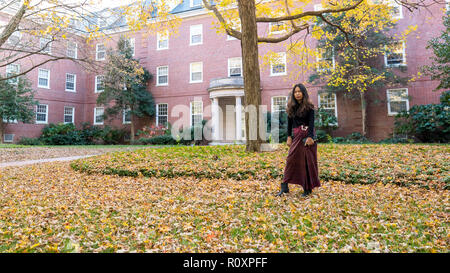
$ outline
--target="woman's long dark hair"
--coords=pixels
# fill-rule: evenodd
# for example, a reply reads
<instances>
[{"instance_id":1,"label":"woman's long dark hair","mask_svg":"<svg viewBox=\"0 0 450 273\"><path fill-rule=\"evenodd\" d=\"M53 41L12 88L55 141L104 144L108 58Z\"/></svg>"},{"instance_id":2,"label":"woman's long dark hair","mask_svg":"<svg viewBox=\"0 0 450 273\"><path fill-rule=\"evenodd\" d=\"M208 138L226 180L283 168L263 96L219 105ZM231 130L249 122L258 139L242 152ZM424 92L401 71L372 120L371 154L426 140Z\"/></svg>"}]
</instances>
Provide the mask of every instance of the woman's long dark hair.
<instances>
[{"instance_id":1,"label":"woman's long dark hair","mask_svg":"<svg viewBox=\"0 0 450 273\"><path fill-rule=\"evenodd\" d=\"M287 107L286 111L289 117L292 118L295 116L301 116L305 113L311 109L314 109L314 106L312 102L309 98L309 96L306 87L302 84L300 83L295 85L290 93L289 99L288 100ZM296 87L299 87L303 95L302 101L298 102L294 95L294 90L295 92Z\"/></svg>"}]
</instances>

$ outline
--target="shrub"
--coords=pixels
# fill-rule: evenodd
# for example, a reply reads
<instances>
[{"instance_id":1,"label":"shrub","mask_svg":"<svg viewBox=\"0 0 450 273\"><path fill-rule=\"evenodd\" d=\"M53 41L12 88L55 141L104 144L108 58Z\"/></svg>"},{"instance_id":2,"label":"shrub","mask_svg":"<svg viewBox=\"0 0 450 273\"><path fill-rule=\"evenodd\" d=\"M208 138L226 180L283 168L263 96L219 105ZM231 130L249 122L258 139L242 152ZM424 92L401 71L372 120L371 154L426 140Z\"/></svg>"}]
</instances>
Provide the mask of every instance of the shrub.
<instances>
[{"instance_id":1,"label":"shrub","mask_svg":"<svg viewBox=\"0 0 450 273\"><path fill-rule=\"evenodd\" d=\"M342 143L355 144L370 143L374 143L362 135L358 132L354 132L344 137L336 137L332 139L332 142L335 143Z\"/></svg>"},{"instance_id":2,"label":"shrub","mask_svg":"<svg viewBox=\"0 0 450 273\"><path fill-rule=\"evenodd\" d=\"M22 137L18 142L19 145L43 145L42 141L38 138L34 138Z\"/></svg>"},{"instance_id":3,"label":"shrub","mask_svg":"<svg viewBox=\"0 0 450 273\"><path fill-rule=\"evenodd\" d=\"M61 123L57 124L51 124L43 128L42 133L40 139L44 144L51 145L82 145L86 144L84 139L80 131L78 131L72 123L66 124Z\"/></svg>"},{"instance_id":4,"label":"shrub","mask_svg":"<svg viewBox=\"0 0 450 273\"><path fill-rule=\"evenodd\" d=\"M450 140L450 116L449 107L446 103L448 94L441 96L442 104L415 105L408 111L403 111L396 115L394 123L394 132L398 134L406 134L416 138L422 142L443 142L448 143Z\"/></svg>"},{"instance_id":5,"label":"shrub","mask_svg":"<svg viewBox=\"0 0 450 273\"><path fill-rule=\"evenodd\" d=\"M104 144L119 144L124 142L125 135L128 133L124 130L120 129L115 129L109 126L105 126L102 131L100 135L100 137L102 140Z\"/></svg>"},{"instance_id":6,"label":"shrub","mask_svg":"<svg viewBox=\"0 0 450 273\"><path fill-rule=\"evenodd\" d=\"M317 142L322 143L328 143L332 141L332 137L324 130L318 129L317 131L316 129L317 141Z\"/></svg>"},{"instance_id":7,"label":"shrub","mask_svg":"<svg viewBox=\"0 0 450 273\"><path fill-rule=\"evenodd\" d=\"M142 138L138 140L135 142L136 144L149 145L176 145L177 143L177 141L169 135L159 135L161 136L156 136L149 138Z\"/></svg>"},{"instance_id":8,"label":"shrub","mask_svg":"<svg viewBox=\"0 0 450 273\"><path fill-rule=\"evenodd\" d=\"M274 130L274 131L278 131L279 143L286 142L287 140L287 125L288 117L286 112L285 111L281 111L280 113L279 111L279 121L278 119L279 127L275 129ZM268 140L269 138L272 143L273 134L276 134L276 132L272 132L272 113L267 111L266 115L267 133L267 138Z\"/></svg>"}]
</instances>

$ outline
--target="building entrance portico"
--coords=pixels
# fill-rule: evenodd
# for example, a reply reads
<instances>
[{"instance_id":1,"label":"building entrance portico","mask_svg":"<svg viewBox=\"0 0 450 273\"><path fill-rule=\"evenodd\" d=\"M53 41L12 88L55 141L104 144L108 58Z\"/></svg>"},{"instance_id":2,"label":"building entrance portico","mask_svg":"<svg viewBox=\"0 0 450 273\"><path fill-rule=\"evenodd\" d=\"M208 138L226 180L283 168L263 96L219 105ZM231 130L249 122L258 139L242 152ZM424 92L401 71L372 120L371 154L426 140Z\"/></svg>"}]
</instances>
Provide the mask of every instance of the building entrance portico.
<instances>
[{"instance_id":1,"label":"building entrance portico","mask_svg":"<svg viewBox=\"0 0 450 273\"><path fill-rule=\"evenodd\" d=\"M242 77L230 77L212 80L208 89L212 103L212 140L211 145L228 144L241 144L245 143L244 109L243 104L244 93Z\"/></svg>"}]
</instances>

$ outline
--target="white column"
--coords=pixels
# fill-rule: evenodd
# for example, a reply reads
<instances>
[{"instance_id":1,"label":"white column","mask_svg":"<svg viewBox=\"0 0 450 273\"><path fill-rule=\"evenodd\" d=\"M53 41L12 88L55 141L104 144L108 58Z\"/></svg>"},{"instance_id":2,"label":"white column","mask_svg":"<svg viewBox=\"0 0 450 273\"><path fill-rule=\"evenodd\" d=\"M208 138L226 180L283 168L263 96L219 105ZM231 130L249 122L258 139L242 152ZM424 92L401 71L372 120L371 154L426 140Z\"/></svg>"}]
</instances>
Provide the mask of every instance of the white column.
<instances>
[{"instance_id":1,"label":"white column","mask_svg":"<svg viewBox=\"0 0 450 273\"><path fill-rule=\"evenodd\" d=\"M236 131L235 129L236 135L236 141L241 141L242 137L242 122L241 124L242 116L242 109L241 98L240 96L236 96L236 108L235 106L236 112L236 123L235 121L236 127Z\"/></svg>"},{"instance_id":2,"label":"white column","mask_svg":"<svg viewBox=\"0 0 450 273\"><path fill-rule=\"evenodd\" d=\"M212 113L212 117L213 135L213 141L217 141L219 138L219 108L218 99L216 96L214 99L213 97Z\"/></svg>"}]
</instances>

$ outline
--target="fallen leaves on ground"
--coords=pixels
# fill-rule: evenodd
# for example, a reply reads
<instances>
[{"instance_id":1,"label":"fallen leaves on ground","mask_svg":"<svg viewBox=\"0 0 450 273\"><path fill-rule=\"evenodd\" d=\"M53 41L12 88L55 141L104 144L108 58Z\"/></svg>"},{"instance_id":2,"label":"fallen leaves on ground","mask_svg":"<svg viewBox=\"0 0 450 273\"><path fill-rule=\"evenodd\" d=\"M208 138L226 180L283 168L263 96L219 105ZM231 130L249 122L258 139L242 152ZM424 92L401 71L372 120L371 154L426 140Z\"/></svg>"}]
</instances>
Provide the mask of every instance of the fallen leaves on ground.
<instances>
[{"instance_id":1,"label":"fallen leaves on ground","mask_svg":"<svg viewBox=\"0 0 450 273\"><path fill-rule=\"evenodd\" d=\"M92 174L113 174L136 177L141 176L165 178L181 177L212 178L243 180L251 179L268 181L274 179L280 179L283 175L288 149L287 145L281 145L277 151L261 153L246 153L244 145L225 145L221 146L169 147L158 149L145 149L129 152L120 152L74 161L71 166L76 170ZM345 183L371 184L380 182L403 186L418 185L425 188L450 189L450 145L392 144L356 144L352 145L332 144L318 144L318 155L319 177L321 181L341 181Z\"/></svg>"},{"instance_id":2,"label":"fallen leaves on ground","mask_svg":"<svg viewBox=\"0 0 450 273\"><path fill-rule=\"evenodd\" d=\"M91 155L96 154L101 154L116 151L128 151L137 149L138 147L131 146L127 147L118 147L108 146L104 148L98 146L91 148L89 146L79 147L72 147L62 146L60 147L30 147L8 148L0 148L0 162L11 162L18 161L33 160L64 157L77 156Z\"/></svg>"},{"instance_id":3,"label":"fallen leaves on ground","mask_svg":"<svg viewBox=\"0 0 450 273\"><path fill-rule=\"evenodd\" d=\"M302 190L297 185L290 186L291 192L284 197L278 198L273 196L279 189L279 180L258 180L212 179L189 177L162 178L148 177L120 177L116 175L88 175L72 170L67 163L48 163L16 168L4 168L0 170L0 252L271 252L449 252L449 191L428 190L414 185L399 187L393 184L347 184L337 181L324 182L309 198L301 198Z\"/></svg>"}]
</instances>

